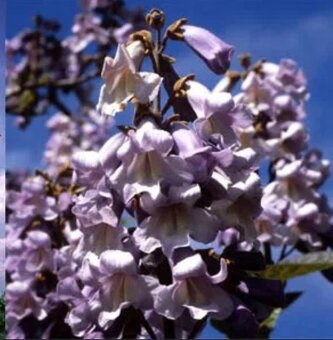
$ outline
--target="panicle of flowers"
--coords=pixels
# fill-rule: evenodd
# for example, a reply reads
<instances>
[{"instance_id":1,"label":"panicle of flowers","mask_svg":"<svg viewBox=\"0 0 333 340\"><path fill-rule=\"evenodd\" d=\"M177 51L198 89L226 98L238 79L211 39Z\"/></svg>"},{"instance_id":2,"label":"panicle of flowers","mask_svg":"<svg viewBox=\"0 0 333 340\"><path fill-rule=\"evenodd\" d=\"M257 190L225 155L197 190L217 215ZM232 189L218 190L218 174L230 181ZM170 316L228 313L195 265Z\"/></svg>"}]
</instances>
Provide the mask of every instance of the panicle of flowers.
<instances>
[{"instance_id":1,"label":"panicle of flowers","mask_svg":"<svg viewBox=\"0 0 333 340\"><path fill-rule=\"evenodd\" d=\"M252 118L227 92L210 91L191 77L180 78L175 72L170 60L159 51L159 58L163 58L164 66L159 68L154 51L157 47L147 31L135 33L127 45L119 45L115 58L106 57L102 73L104 80L97 108L102 114L114 116L131 104L135 106L134 126L124 126L98 150L80 151L73 156L74 182L83 189L74 200L73 210L81 236L73 242L72 260L80 264L74 279L82 288L79 295L71 292L75 284L72 277L63 277L58 284L58 293L71 308L66 318L75 336L93 336L97 331L108 337L126 333L126 322L123 315L133 315L139 324L138 336L155 332L145 323L152 318L156 322L163 317L169 320L175 333L182 334L187 329L182 325L184 317L202 321L209 316L216 319L228 319L237 323L238 309L249 311L249 323L256 333L259 321L257 312L250 312L253 307L244 297L246 293L251 301L261 300L259 311L265 315L269 313L271 304L257 296L250 287L250 279L244 271L250 264L242 260L231 266L234 257L245 251L238 247L238 242L248 244L248 257L257 259L252 266L263 269L264 260L253 244L257 235L253 221L260 212L261 193L259 176L255 172L258 168L257 158L252 148L242 148L238 137L240 129ZM230 228L238 230L237 244L223 244L223 234ZM160 107L158 98L163 81L171 99L164 110ZM216 255L206 249L199 250L195 243L207 248L214 240L224 245L223 253ZM257 285L277 287L268 299L273 301L277 293L281 298L282 288L277 281L262 282L258 279ZM142 58L151 58L154 72L141 72ZM147 22L160 27L155 18L164 15L155 11L148 15ZM134 228L123 227L126 218ZM222 58L214 45L215 58ZM203 45L202 56L206 50L213 47ZM187 111L174 111L182 105ZM118 322L123 322L122 329L117 328ZM243 272L243 278L239 279L238 272Z\"/></svg>"},{"instance_id":2,"label":"panicle of flowers","mask_svg":"<svg viewBox=\"0 0 333 340\"><path fill-rule=\"evenodd\" d=\"M7 191L7 225L6 246L7 254L5 264L7 275L7 291L6 296L8 337L14 338L20 338L41 336L48 326L52 330L52 317L50 318L51 311L61 321L60 305L54 295L57 279L57 274L60 269L59 261L60 249L64 249L68 243L65 231L71 223L70 210L72 203L71 195L66 183L70 183L68 174L63 173L58 179L57 183L53 182L47 174L39 172L34 176L26 177L20 188L9 183L15 189ZM35 330L26 326L27 319L36 324Z\"/></svg>"},{"instance_id":3,"label":"panicle of flowers","mask_svg":"<svg viewBox=\"0 0 333 340\"><path fill-rule=\"evenodd\" d=\"M163 31L166 17L161 10L153 9L146 15L147 30L136 31L127 38L137 20L116 30L104 27L95 15L107 15L112 9L125 19L129 15L118 1L87 0L82 3L88 11L76 19L72 37L61 44L75 54L95 40L101 45L108 45L115 38L118 44L114 57L104 56L101 74L104 83L101 88L96 110L89 109L87 117L79 119L58 113L47 122L52 134L45 152L47 172L37 171L36 176L27 178L20 187L8 192L8 213L6 269L9 277L7 300L7 326L9 336L21 338L179 338L195 338L209 319L221 326L226 324L232 337L257 337L260 326L276 308L282 308L285 302L284 283L278 280L269 280L253 274L264 269L271 259L260 252L261 242L292 245L301 240L314 247L323 247L322 237L330 231L329 208L317 190L328 176L328 162L315 150L303 155L308 137L302 121L305 115L304 106L307 95L305 78L292 61L285 60L279 65L263 62L252 66L243 58L244 74L227 71L235 48L201 27L188 25L186 19L177 20ZM221 81L211 90L196 80L194 75L179 76L175 68L176 60L164 53L172 40L188 45L213 73L225 74ZM272 181L262 191L259 173L260 164L267 155L271 160ZM111 135L107 118L128 115L133 108L133 125L117 125L118 132ZM241 92L234 96L230 92L236 81L242 79Z\"/></svg>"},{"instance_id":4,"label":"panicle of flowers","mask_svg":"<svg viewBox=\"0 0 333 340\"><path fill-rule=\"evenodd\" d=\"M246 74L241 85L241 92L235 96L237 102L245 105L246 109L250 111L253 117L253 123L244 128L241 132L240 138L244 146L251 146L263 158L270 158L270 181L264 189L262 201L263 211L256 221L260 242L269 242L274 245L287 245L294 246L300 243L304 244L307 249L320 249L323 245L322 240L325 234L330 231L330 212L322 202L324 198L317 190L324 182L328 175L329 169L329 161L322 158L321 153L315 150L306 151L309 137L304 122L306 115L305 103L309 96L307 89L305 76L294 61L289 59L284 59L278 64L260 62L251 68L247 67Z\"/></svg>"}]
</instances>

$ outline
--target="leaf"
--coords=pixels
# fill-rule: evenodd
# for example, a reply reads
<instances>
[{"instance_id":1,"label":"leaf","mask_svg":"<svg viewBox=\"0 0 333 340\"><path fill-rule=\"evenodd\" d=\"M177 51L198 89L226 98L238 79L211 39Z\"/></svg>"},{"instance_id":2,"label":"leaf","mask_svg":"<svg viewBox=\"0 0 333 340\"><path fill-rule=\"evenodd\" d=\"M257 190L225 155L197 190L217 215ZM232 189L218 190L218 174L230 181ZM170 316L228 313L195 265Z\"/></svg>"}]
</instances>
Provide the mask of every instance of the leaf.
<instances>
[{"instance_id":1,"label":"leaf","mask_svg":"<svg viewBox=\"0 0 333 340\"><path fill-rule=\"evenodd\" d=\"M268 318L263 321L259 326L259 328L258 337L266 339L270 338L270 336L275 327L279 317L281 313L297 300L303 293L304 292L290 292L286 293L286 302L283 308L275 308L271 313Z\"/></svg>"},{"instance_id":2,"label":"leaf","mask_svg":"<svg viewBox=\"0 0 333 340\"><path fill-rule=\"evenodd\" d=\"M275 308L267 319L266 319L260 324L258 336L260 338L268 339L271 333L274 329L276 325L278 319L283 309L281 308Z\"/></svg>"},{"instance_id":3,"label":"leaf","mask_svg":"<svg viewBox=\"0 0 333 340\"><path fill-rule=\"evenodd\" d=\"M303 293L304 292L298 291L296 292L289 292L285 294L285 302L284 309L285 309L294 303Z\"/></svg>"},{"instance_id":4,"label":"leaf","mask_svg":"<svg viewBox=\"0 0 333 340\"><path fill-rule=\"evenodd\" d=\"M259 277L270 279L287 280L298 276L302 276L313 272L320 271L331 268L333 268L333 252L325 251L315 252L306 254L290 260L285 260L273 265L268 265L264 271L256 272Z\"/></svg>"},{"instance_id":5,"label":"leaf","mask_svg":"<svg viewBox=\"0 0 333 340\"><path fill-rule=\"evenodd\" d=\"M20 97L20 101L18 107L18 112L22 112L26 110L30 107L35 104L37 100L37 96L35 92L31 90L25 90L21 95Z\"/></svg>"},{"instance_id":6,"label":"leaf","mask_svg":"<svg viewBox=\"0 0 333 340\"><path fill-rule=\"evenodd\" d=\"M230 317L224 320L219 320L211 319L210 322L212 326L220 332L224 334L231 339L241 339L245 338L248 339L257 338L259 327L258 323L253 312L246 308L242 308L240 309L236 309Z\"/></svg>"}]
</instances>

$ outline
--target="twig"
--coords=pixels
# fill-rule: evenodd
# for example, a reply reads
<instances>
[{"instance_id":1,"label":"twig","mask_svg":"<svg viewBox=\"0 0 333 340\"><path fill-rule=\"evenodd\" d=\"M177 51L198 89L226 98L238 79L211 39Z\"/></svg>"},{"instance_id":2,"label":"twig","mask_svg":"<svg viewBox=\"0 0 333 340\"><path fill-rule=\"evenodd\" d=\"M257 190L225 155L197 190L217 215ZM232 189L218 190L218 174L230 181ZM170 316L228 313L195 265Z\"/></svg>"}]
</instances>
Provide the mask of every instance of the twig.
<instances>
[{"instance_id":1,"label":"twig","mask_svg":"<svg viewBox=\"0 0 333 340\"><path fill-rule=\"evenodd\" d=\"M287 252L287 245L284 245L281 251L280 257L279 258L279 262L281 261L287 257L296 249L295 246L292 246Z\"/></svg>"},{"instance_id":2,"label":"twig","mask_svg":"<svg viewBox=\"0 0 333 340\"><path fill-rule=\"evenodd\" d=\"M264 250L266 261L268 264L272 264L273 262L271 249L271 245L267 242L264 242Z\"/></svg>"},{"instance_id":3,"label":"twig","mask_svg":"<svg viewBox=\"0 0 333 340\"><path fill-rule=\"evenodd\" d=\"M69 117L73 116L72 115L70 110L58 99L55 88L49 88L49 98L48 98L51 104L55 106L58 109L64 114Z\"/></svg>"},{"instance_id":4,"label":"twig","mask_svg":"<svg viewBox=\"0 0 333 340\"><path fill-rule=\"evenodd\" d=\"M167 34L165 34L162 39L159 50L159 53L161 53L165 50L168 39L168 38Z\"/></svg>"},{"instance_id":5,"label":"twig","mask_svg":"<svg viewBox=\"0 0 333 340\"><path fill-rule=\"evenodd\" d=\"M161 114L162 116L167 112L170 107L171 107L172 103L171 97L169 97L162 110L161 109Z\"/></svg>"},{"instance_id":6,"label":"twig","mask_svg":"<svg viewBox=\"0 0 333 340\"><path fill-rule=\"evenodd\" d=\"M137 309L136 310L137 312L141 323L146 330L149 335L152 339L157 339L157 337L154 332L153 330L145 318L144 315L141 310Z\"/></svg>"},{"instance_id":7,"label":"twig","mask_svg":"<svg viewBox=\"0 0 333 340\"><path fill-rule=\"evenodd\" d=\"M57 81L53 81L28 83L25 84L19 88L13 91L8 93L6 96L8 98L18 95L21 93L25 90L42 88L43 87L50 87L59 88L74 87L81 84L96 78L100 73L99 69L94 71L84 76L79 77L75 80L66 79L62 79Z\"/></svg>"},{"instance_id":8,"label":"twig","mask_svg":"<svg viewBox=\"0 0 333 340\"><path fill-rule=\"evenodd\" d=\"M157 44L154 53L155 59L156 61L157 73L160 74L160 56L161 38L161 30L159 29L157 29ZM160 112L161 108L161 90L158 91L157 100L157 112Z\"/></svg>"}]
</instances>

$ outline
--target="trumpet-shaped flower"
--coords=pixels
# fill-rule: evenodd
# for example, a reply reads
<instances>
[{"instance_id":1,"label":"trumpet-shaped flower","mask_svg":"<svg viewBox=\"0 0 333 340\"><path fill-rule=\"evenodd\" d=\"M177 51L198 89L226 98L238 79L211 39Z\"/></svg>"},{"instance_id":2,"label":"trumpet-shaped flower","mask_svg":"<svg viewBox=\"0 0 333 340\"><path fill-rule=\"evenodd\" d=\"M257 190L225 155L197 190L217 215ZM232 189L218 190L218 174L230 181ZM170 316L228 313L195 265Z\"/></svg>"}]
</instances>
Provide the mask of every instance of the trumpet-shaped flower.
<instances>
[{"instance_id":1,"label":"trumpet-shaped flower","mask_svg":"<svg viewBox=\"0 0 333 340\"><path fill-rule=\"evenodd\" d=\"M103 114L113 116L118 112L123 111L131 100L141 103L149 103L157 96L162 79L158 74L149 72L138 72L138 69L144 56L144 49L141 42L136 41L127 47L123 45L119 45L114 59L107 57L104 62L102 73L102 78L106 81L102 87L100 93L99 101L97 105L97 110Z\"/></svg>"}]
</instances>

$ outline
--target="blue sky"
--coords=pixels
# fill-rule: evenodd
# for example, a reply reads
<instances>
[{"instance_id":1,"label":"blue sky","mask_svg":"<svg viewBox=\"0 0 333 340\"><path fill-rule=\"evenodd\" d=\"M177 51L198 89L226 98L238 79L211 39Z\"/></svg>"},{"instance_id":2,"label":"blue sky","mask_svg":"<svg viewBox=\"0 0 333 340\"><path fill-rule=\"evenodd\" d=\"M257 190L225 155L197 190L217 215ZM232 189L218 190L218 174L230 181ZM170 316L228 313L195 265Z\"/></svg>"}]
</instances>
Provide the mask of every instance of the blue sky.
<instances>
[{"instance_id":1,"label":"blue sky","mask_svg":"<svg viewBox=\"0 0 333 340\"><path fill-rule=\"evenodd\" d=\"M191 24L205 27L236 47L235 56L244 51L248 51L253 55L253 59L264 58L277 62L282 58L289 57L295 59L304 70L308 78L311 97L307 106L308 111L307 124L310 134L310 145L319 147L328 159L333 160L333 107L332 100L333 78L333 0L296 0L292 1L280 0L271 1L261 0L185 0L179 1L163 0L129 0L131 7L141 6L148 10L153 7L159 7L165 11L169 23L181 17L187 17ZM333 305L333 288L317 274L289 282L290 289L306 289L304 296L282 316L274 335L276 337L324 337L333 337L332 319ZM7 2L6 36L9 38L15 35L18 30L31 25L31 17L37 13L53 18L60 18L64 26L63 34L69 31L74 13L78 7L77 0L11 0ZM24 132L16 130L13 118L6 118L6 164L8 168L27 166L40 166L42 153L48 134L44 127L47 117L35 120L30 128ZM212 75L201 61L184 46L173 42L167 51L177 58L177 68L184 74L195 72L200 82L207 84L211 87L218 81L218 77ZM323 188L333 200L333 180L331 178ZM209 328L203 333L203 337L217 337L218 334ZM5 0L0 0L1 6Z\"/></svg>"}]
</instances>

